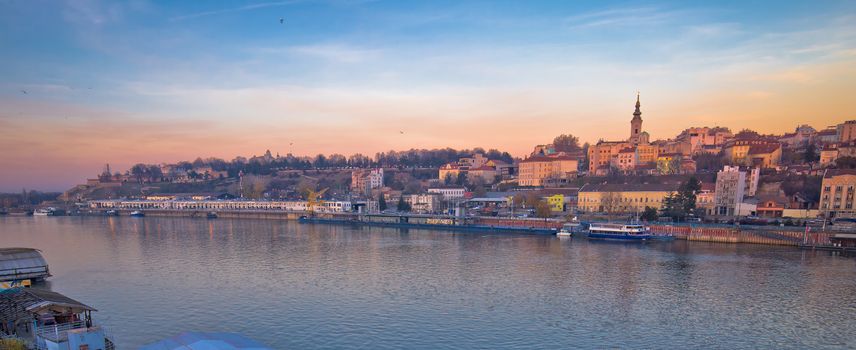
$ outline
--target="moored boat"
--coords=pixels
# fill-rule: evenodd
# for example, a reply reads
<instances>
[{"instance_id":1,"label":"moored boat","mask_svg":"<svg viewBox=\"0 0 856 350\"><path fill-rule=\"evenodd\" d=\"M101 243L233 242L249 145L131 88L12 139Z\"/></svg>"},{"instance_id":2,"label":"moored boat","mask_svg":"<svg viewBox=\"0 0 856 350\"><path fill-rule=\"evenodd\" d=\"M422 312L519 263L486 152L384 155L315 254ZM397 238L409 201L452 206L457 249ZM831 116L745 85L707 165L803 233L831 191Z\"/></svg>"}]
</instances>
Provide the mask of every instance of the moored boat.
<instances>
[{"instance_id":1,"label":"moored boat","mask_svg":"<svg viewBox=\"0 0 856 350\"><path fill-rule=\"evenodd\" d=\"M587 235L588 239L613 240L621 241L642 242L652 240L654 235L651 234L649 227L639 224L622 224L600 223L591 223Z\"/></svg>"},{"instance_id":2,"label":"moored boat","mask_svg":"<svg viewBox=\"0 0 856 350\"><path fill-rule=\"evenodd\" d=\"M210 219L214 219L218 218L218 214L215 212L209 212L206 214L206 218Z\"/></svg>"},{"instance_id":3,"label":"moored boat","mask_svg":"<svg viewBox=\"0 0 856 350\"><path fill-rule=\"evenodd\" d=\"M40 208L36 210L33 212L33 216L55 216L56 214L56 209L52 207L48 207L46 208Z\"/></svg>"},{"instance_id":4,"label":"moored boat","mask_svg":"<svg viewBox=\"0 0 856 350\"><path fill-rule=\"evenodd\" d=\"M574 232L579 232L581 225L578 223L567 223L563 225L563 226L556 234L557 236L562 237L569 237L573 236Z\"/></svg>"},{"instance_id":5,"label":"moored boat","mask_svg":"<svg viewBox=\"0 0 856 350\"><path fill-rule=\"evenodd\" d=\"M132 217L143 217L145 216L144 212L137 210L136 211L132 211L129 215Z\"/></svg>"}]
</instances>

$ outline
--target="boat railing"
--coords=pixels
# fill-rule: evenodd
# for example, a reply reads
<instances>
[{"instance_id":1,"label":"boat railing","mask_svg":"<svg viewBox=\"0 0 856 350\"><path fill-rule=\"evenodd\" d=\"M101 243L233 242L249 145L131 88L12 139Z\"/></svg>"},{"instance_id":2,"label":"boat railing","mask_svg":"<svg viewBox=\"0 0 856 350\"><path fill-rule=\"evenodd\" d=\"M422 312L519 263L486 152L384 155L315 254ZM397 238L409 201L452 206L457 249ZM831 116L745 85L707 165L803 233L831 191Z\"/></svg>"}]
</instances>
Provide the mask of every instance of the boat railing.
<instances>
[{"instance_id":1,"label":"boat railing","mask_svg":"<svg viewBox=\"0 0 856 350\"><path fill-rule=\"evenodd\" d=\"M67 340L68 332L72 330L90 328L86 326L85 321L76 321L67 323L39 326L36 330L36 335L45 339L58 343Z\"/></svg>"}]
</instances>

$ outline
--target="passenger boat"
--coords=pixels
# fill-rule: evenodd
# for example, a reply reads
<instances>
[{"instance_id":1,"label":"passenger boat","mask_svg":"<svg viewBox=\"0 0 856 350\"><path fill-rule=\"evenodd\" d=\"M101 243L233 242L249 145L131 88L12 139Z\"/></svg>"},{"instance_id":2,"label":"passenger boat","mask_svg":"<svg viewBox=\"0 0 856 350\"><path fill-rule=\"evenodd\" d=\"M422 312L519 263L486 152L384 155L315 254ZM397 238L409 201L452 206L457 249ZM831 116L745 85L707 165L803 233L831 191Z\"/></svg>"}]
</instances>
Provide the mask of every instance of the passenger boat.
<instances>
[{"instance_id":1,"label":"passenger boat","mask_svg":"<svg viewBox=\"0 0 856 350\"><path fill-rule=\"evenodd\" d=\"M119 214L117 210L107 210L105 213L106 216L118 216Z\"/></svg>"},{"instance_id":2,"label":"passenger boat","mask_svg":"<svg viewBox=\"0 0 856 350\"><path fill-rule=\"evenodd\" d=\"M145 215L142 211L136 210L138 211L132 211L129 215L132 217L144 217Z\"/></svg>"},{"instance_id":3,"label":"passenger boat","mask_svg":"<svg viewBox=\"0 0 856 350\"><path fill-rule=\"evenodd\" d=\"M590 239L613 240L643 242L654 239L650 231L650 228L641 224L622 224L600 223L591 223L588 232L587 237Z\"/></svg>"},{"instance_id":4,"label":"passenger boat","mask_svg":"<svg viewBox=\"0 0 856 350\"><path fill-rule=\"evenodd\" d=\"M218 214L215 212L209 212L206 214L206 218L210 219L214 219L218 218Z\"/></svg>"}]
</instances>

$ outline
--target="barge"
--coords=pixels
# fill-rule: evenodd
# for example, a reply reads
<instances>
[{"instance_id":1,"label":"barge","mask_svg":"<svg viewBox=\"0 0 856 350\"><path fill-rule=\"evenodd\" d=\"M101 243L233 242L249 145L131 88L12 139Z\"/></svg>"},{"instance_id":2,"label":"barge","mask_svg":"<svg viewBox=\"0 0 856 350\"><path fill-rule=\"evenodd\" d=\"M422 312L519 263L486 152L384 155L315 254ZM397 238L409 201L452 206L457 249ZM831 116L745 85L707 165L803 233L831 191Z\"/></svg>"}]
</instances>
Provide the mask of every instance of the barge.
<instances>
[{"instance_id":1,"label":"barge","mask_svg":"<svg viewBox=\"0 0 856 350\"><path fill-rule=\"evenodd\" d=\"M555 235L559 229L550 227L502 225L468 224L455 224L448 221L438 220L438 223L421 223L409 222L406 216L399 217L399 220L394 222L388 221L379 221L361 220L357 218L346 219L324 218L305 216L301 216L298 221L301 223L312 223L363 226L415 229L427 229L451 231L466 232L520 233L524 233L550 235Z\"/></svg>"}]
</instances>

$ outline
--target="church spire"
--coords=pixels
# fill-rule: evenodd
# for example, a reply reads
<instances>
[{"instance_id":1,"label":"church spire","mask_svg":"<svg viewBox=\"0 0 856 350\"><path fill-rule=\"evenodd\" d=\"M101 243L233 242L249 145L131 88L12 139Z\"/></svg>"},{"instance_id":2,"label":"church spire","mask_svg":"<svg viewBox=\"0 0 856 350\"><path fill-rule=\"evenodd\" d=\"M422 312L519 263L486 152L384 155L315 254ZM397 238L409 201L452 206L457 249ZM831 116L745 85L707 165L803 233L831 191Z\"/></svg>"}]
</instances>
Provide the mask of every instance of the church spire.
<instances>
[{"instance_id":1,"label":"church spire","mask_svg":"<svg viewBox=\"0 0 856 350\"><path fill-rule=\"evenodd\" d=\"M634 119L639 118L641 118L641 113L640 106L641 108L640 99L640 95L638 90L637 93L637 100L635 106L635 110L633 114L634 115Z\"/></svg>"}]
</instances>

